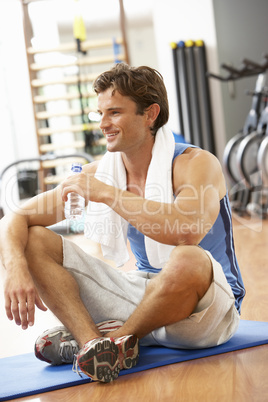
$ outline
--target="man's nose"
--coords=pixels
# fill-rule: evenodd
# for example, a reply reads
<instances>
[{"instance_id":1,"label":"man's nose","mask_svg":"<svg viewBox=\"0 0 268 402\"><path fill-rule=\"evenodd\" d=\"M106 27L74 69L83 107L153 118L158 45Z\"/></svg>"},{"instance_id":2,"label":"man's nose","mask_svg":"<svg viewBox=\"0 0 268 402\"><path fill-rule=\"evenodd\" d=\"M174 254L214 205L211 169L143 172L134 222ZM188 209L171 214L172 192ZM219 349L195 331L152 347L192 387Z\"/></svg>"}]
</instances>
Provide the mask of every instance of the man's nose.
<instances>
[{"instance_id":1,"label":"man's nose","mask_svg":"<svg viewBox=\"0 0 268 402\"><path fill-rule=\"evenodd\" d=\"M102 115L100 123L100 129L103 130L107 128L108 126L109 128L110 123L109 118L106 116Z\"/></svg>"}]
</instances>

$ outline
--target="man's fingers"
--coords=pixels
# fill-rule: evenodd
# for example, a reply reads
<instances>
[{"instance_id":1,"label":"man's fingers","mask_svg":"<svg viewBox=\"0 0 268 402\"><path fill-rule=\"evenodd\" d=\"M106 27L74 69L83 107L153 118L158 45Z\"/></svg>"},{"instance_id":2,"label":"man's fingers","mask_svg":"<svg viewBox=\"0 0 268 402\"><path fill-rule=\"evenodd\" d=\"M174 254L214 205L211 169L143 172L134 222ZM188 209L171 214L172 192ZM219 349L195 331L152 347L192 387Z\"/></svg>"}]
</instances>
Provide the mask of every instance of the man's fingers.
<instances>
[{"instance_id":1,"label":"man's fingers","mask_svg":"<svg viewBox=\"0 0 268 402\"><path fill-rule=\"evenodd\" d=\"M11 311L11 302L9 298L9 296L8 298L5 294L5 306L6 314L8 318L8 319L12 321L13 319L13 315Z\"/></svg>"},{"instance_id":2,"label":"man's fingers","mask_svg":"<svg viewBox=\"0 0 268 402\"><path fill-rule=\"evenodd\" d=\"M30 326L33 326L35 321L35 304L40 310L45 311L47 311L47 308L43 303L37 291L32 295L28 296L27 303L27 321L25 321L25 324ZM25 328L21 327L24 329L27 329Z\"/></svg>"},{"instance_id":3,"label":"man's fingers","mask_svg":"<svg viewBox=\"0 0 268 402\"><path fill-rule=\"evenodd\" d=\"M35 299L34 294L32 294L28 296L27 301L27 326L32 326L34 325L35 315Z\"/></svg>"},{"instance_id":4,"label":"man's fingers","mask_svg":"<svg viewBox=\"0 0 268 402\"><path fill-rule=\"evenodd\" d=\"M35 321L35 305L40 309L45 312L47 309L44 305L40 297L37 292L38 291L31 291L27 296L27 302L26 304L22 298L22 300L19 305L20 316L21 318L21 323L22 329L27 329L29 325L30 326L33 326Z\"/></svg>"},{"instance_id":5,"label":"man's fingers","mask_svg":"<svg viewBox=\"0 0 268 402\"><path fill-rule=\"evenodd\" d=\"M14 297L13 298L11 301L11 310L12 316L14 319L17 325L21 325L21 321L19 309L19 304L18 300Z\"/></svg>"},{"instance_id":6,"label":"man's fingers","mask_svg":"<svg viewBox=\"0 0 268 402\"><path fill-rule=\"evenodd\" d=\"M35 316L35 304L41 311L47 311L47 307L43 303L38 293L34 287L25 291L21 290L16 292L12 292L5 294L5 306L6 314L9 320L14 320L17 325L21 325L22 329L26 329L30 326L34 326Z\"/></svg>"},{"instance_id":7,"label":"man's fingers","mask_svg":"<svg viewBox=\"0 0 268 402\"><path fill-rule=\"evenodd\" d=\"M20 296L18 301L16 297L12 297L12 300L7 299L5 303L6 314L9 320L14 320L17 325L21 325L22 329L26 329L30 326L34 326L35 304L35 296L29 294L28 298ZM45 306L43 306L42 310L46 310ZM37 306L40 302L39 300Z\"/></svg>"},{"instance_id":8,"label":"man's fingers","mask_svg":"<svg viewBox=\"0 0 268 402\"><path fill-rule=\"evenodd\" d=\"M24 330L28 328L28 307L25 298L21 298L18 305L19 309L20 323L16 321L16 322L19 326L20 324L23 330L24 328Z\"/></svg>"},{"instance_id":9,"label":"man's fingers","mask_svg":"<svg viewBox=\"0 0 268 402\"><path fill-rule=\"evenodd\" d=\"M38 293L36 293L35 303L38 308L43 311L47 311L47 308L42 301Z\"/></svg>"}]
</instances>

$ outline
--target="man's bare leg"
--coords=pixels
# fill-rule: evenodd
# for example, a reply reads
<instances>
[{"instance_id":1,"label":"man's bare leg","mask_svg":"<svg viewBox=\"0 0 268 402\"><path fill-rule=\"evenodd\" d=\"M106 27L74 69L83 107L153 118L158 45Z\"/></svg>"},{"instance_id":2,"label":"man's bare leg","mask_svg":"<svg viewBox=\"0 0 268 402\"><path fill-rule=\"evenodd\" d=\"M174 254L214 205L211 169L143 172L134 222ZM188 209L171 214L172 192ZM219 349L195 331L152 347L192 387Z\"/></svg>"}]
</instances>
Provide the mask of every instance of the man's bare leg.
<instances>
[{"instance_id":1,"label":"man's bare leg","mask_svg":"<svg viewBox=\"0 0 268 402\"><path fill-rule=\"evenodd\" d=\"M212 265L210 260L206 253L200 248L196 246L178 246L173 251L169 261L161 272L153 279L149 282L144 296L140 304L122 327L114 332L107 333L106 336L112 336L117 337L129 334L134 334L141 338L160 327L172 324L188 317L194 310L198 302L204 295L210 286L212 279Z\"/></svg>"},{"instance_id":2,"label":"man's bare leg","mask_svg":"<svg viewBox=\"0 0 268 402\"><path fill-rule=\"evenodd\" d=\"M101 336L101 335L87 310L81 300L79 294L79 289L75 280L63 266L63 254L61 237L46 228L40 227L32 227L29 231L29 239L26 251L26 256L28 261L29 269L34 280L39 293L42 299L47 306L72 334L81 348L88 340Z\"/></svg>"},{"instance_id":3,"label":"man's bare leg","mask_svg":"<svg viewBox=\"0 0 268 402\"><path fill-rule=\"evenodd\" d=\"M110 382L117 378L120 370L126 368L130 368L138 362L139 350L137 337L131 335L115 340L101 334L95 324L80 298L79 287L76 281L63 266L63 257L62 240L59 236L47 229L40 227L32 227L29 232L29 239L26 251L26 255L30 271L40 296L48 307L71 333L81 349L77 352L73 350L67 358L68 362L74 358L74 366L76 370L80 370L94 381ZM64 333L59 337L57 330L53 329L48 335L50 341L48 345L44 345L42 334L39 343L35 345L36 356L53 364L60 364L66 361L66 357L62 358L62 344L70 342L69 336L65 343Z\"/></svg>"},{"instance_id":4,"label":"man's bare leg","mask_svg":"<svg viewBox=\"0 0 268 402\"><path fill-rule=\"evenodd\" d=\"M174 249L168 262L165 267L157 277L150 281L142 301L128 320L120 329L106 334L106 336L119 337L130 334L134 334L141 338L157 328L177 322L189 316L210 286L212 278L212 271L211 262L206 254L201 248L194 246L179 246ZM79 289L75 280L62 266L63 261L62 252L62 240L59 236L47 229L39 227L34 227L30 229L28 246L26 252L30 270L42 298L48 307L70 331L78 343L80 347L89 340L101 335L79 296Z\"/></svg>"}]
</instances>

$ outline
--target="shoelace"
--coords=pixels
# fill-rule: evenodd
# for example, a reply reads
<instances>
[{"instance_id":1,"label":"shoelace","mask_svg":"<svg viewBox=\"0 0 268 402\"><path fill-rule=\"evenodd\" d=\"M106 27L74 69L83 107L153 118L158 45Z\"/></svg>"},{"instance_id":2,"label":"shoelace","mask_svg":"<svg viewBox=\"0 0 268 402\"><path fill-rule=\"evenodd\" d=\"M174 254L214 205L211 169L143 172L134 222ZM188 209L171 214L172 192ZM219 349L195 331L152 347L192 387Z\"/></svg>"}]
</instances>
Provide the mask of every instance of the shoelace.
<instances>
[{"instance_id":1,"label":"shoelace","mask_svg":"<svg viewBox=\"0 0 268 402\"><path fill-rule=\"evenodd\" d=\"M83 373L79 368L77 360L77 356L76 354L74 355L73 364L72 371L77 374L82 378L82 375L81 374Z\"/></svg>"},{"instance_id":2,"label":"shoelace","mask_svg":"<svg viewBox=\"0 0 268 402\"><path fill-rule=\"evenodd\" d=\"M74 340L70 340L72 341L65 341L60 344L60 350L59 352L63 362L68 363L72 362L76 353L78 352L79 348L77 342Z\"/></svg>"}]
</instances>

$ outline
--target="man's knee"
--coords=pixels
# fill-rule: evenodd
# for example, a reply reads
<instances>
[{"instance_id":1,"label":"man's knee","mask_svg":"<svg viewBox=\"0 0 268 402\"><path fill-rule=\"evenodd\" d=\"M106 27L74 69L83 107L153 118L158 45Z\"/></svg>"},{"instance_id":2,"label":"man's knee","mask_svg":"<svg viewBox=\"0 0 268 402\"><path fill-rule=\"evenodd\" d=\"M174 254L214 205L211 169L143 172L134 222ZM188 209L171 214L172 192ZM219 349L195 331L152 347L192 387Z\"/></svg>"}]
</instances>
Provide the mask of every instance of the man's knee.
<instances>
[{"instance_id":1,"label":"man's knee","mask_svg":"<svg viewBox=\"0 0 268 402\"><path fill-rule=\"evenodd\" d=\"M44 258L46 255L54 259L57 263L62 264L63 259L62 254L62 240L60 236L48 229L44 227L40 226L33 226L29 228L28 235L28 240L25 253L27 259L40 258Z\"/></svg>"},{"instance_id":2,"label":"man's knee","mask_svg":"<svg viewBox=\"0 0 268 402\"><path fill-rule=\"evenodd\" d=\"M163 277L164 285L167 291L174 289L174 290L185 291L192 289L194 291L196 290L199 299L202 298L208 289L212 281L213 276L212 263L205 251L201 247L188 245L186 246L177 246L172 252L169 261L163 270Z\"/></svg>"}]
</instances>

